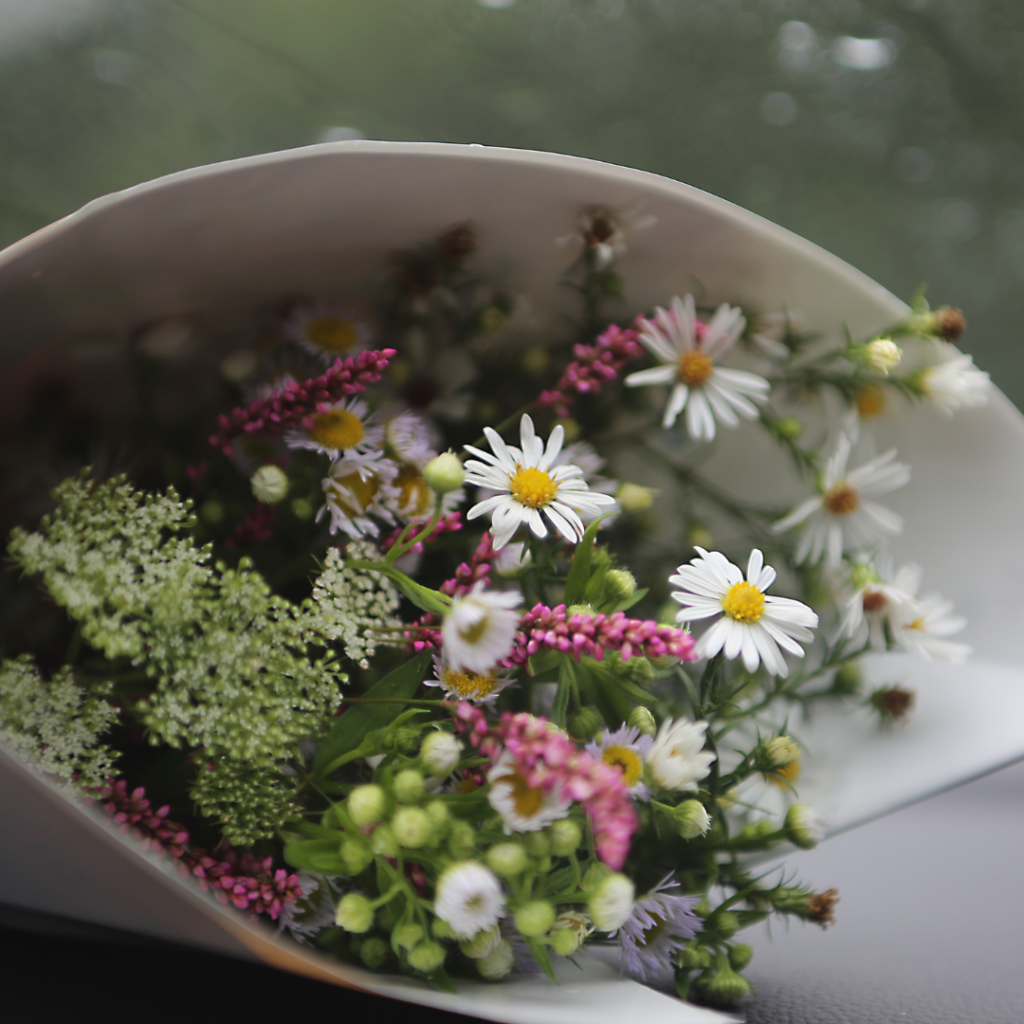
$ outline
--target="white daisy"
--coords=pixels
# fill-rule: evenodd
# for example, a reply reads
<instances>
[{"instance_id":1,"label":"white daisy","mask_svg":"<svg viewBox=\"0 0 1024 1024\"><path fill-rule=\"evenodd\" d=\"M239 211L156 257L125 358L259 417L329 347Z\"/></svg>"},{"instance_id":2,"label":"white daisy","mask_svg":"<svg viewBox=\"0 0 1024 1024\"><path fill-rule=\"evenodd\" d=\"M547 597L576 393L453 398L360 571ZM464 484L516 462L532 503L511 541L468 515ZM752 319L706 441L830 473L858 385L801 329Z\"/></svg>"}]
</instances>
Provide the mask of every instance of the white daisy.
<instances>
[{"instance_id":1,"label":"white daisy","mask_svg":"<svg viewBox=\"0 0 1024 1024\"><path fill-rule=\"evenodd\" d=\"M951 415L963 408L982 406L988 402L991 390L990 375L974 366L971 356L960 353L953 345L937 342L936 347L941 355L939 362L920 371L912 377L908 383L945 413Z\"/></svg>"},{"instance_id":2,"label":"white daisy","mask_svg":"<svg viewBox=\"0 0 1024 1024\"><path fill-rule=\"evenodd\" d=\"M703 921L693 912L702 897L671 895L664 891L678 886L670 874L644 896L635 901L631 915L619 930L618 937L620 960L623 971L645 982L660 985L668 985L674 980L675 954L684 947L687 941L703 929Z\"/></svg>"},{"instance_id":3,"label":"white daisy","mask_svg":"<svg viewBox=\"0 0 1024 1024\"><path fill-rule=\"evenodd\" d=\"M512 650L520 616L517 610L522 601L520 594L514 591L502 592L484 591L484 581L479 581L468 594L453 599L452 607L444 618L441 629L444 653L447 664L454 669L486 675Z\"/></svg>"},{"instance_id":4,"label":"white daisy","mask_svg":"<svg viewBox=\"0 0 1024 1024\"><path fill-rule=\"evenodd\" d=\"M433 656L434 678L424 680L425 686L442 688L448 697L458 700L466 700L481 704L492 703L503 689L512 683L513 679L506 673L501 673L493 668L483 673L469 672L456 669L439 657Z\"/></svg>"},{"instance_id":5,"label":"white daisy","mask_svg":"<svg viewBox=\"0 0 1024 1024\"><path fill-rule=\"evenodd\" d=\"M620 771L624 783L633 798L643 800L649 799L650 793L643 781L644 762L653 744L651 736L641 735L637 727L624 726L613 732L604 732L595 740L587 744L585 750L596 759Z\"/></svg>"},{"instance_id":6,"label":"white daisy","mask_svg":"<svg viewBox=\"0 0 1024 1024\"><path fill-rule=\"evenodd\" d=\"M372 332L368 325L353 317L347 309L323 301L297 304L282 326L285 337L299 345L309 353L330 363L337 359L351 356L367 348L372 337Z\"/></svg>"},{"instance_id":7,"label":"white daisy","mask_svg":"<svg viewBox=\"0 0 1024 1024\"><path fill-rule=\"evenodd\" d=\"M500 550L509 542L520 525L527 524L537 537L546 537L548 532L541 515L541 510L558 531L571 543L578 542L585 530L579 512L594 516L615 505L613 496L590 491L579 467L572 465L553 465L562 448L564 431L561 425L554 427L546 445L536 436L532 419L525 414L520 422L521 449L507 445L492 428L484 428L493 455L468 445L465 449L485 461L469 460L465 466L467 483L498 492L473 506L466 519L473 519L488 512L492 514L491 528L494 550Z\"/></svg>"},{"instance_id":8,"label":"white daisy","mask_svg":"<svg viewBox=\"0 0 1024 1024\"><path fill-rule=\"evenodd\" d=\"M664 789L681 791L697 789L696 783L709 774L711 765L716 759L715 754L703 751L706 731L708 725L707 721L691 722L685 719L674 720L666 719L662 724L647 754L647 765L656 783Z\"/></svg>"},{"instance_id":9,"label":"white daisy","mask_svg":"<svg viewBox=\"0 0 1024 1024\"><path fill-rule=\"evenodd\" d=\"M677 615L678 622L689 622L721 615L720 619L699 639L696 650L699 657L708 658L723 650L727 658L742 657L746 669L753 673L761 662L770 673L781 676L788 675L788 667L780 649L802 658L804 652L798 641L807 642L813 638L810 630L818 625L818 616L805 605L793 599L766 595L765 591L776 579L775 569L764 565L762 552L755 548L749 556L746 581L740 569L719 552L709 552L697 546L699 557L679 567L669 581L680 587L671 596L684 607Z\"/></svg>"},{"instance_id":10,"label":"white daisy","mask_svg":"<svg viewBox=\"0 0 1024 1024\"><path fill-rule=\"evenodd\" d=\"M910 584L915 591L920 572L913 566L904 566L892 579L890 569L861 557L852 563L848 580L848 595L842 602L842 617L839 635L861 644L866 638L873 648L883 651L887 646L886 627L891 628L892 615L901 607L913 603L912 591L905 588Z\"/></svg>"},{"instance_id":11,"label":"white daisy","mask_svg":"<svg viewBox=\"0 0 1024 1024\"><path fill-rule=\"evenodd\" d=\"M835 453L828 459L818 494L799 505L788 515L773 525L773 531L782 532L806 522L805 528L797 548L796 561L817 563L824 553L828 567L839 566L844 550L868 548L886 535L892 536L903 532L903 519L897 513L864 498L888 493L905 485L910 480L910 466L896 461L897 449L892 449L855 469L846 471L853 441L843 432L839 437Z\"/></svg>"},{"instance_id":12,"label":"white daisy","mask_svg":"<svg viewBox=\"0 0 1024 1024\"><path fill-rule=\"evenodd\" d=\"M395 492L388 501L388 508L405 519L415 521L429 519L437 509L438 497L436 493L428 484L423 475L421 467L413 463L400 463L394 482ZM440 512L445 514L457 508L465 500L465 491L460 488L443 494L440 500Z\"/></svg>"},{"instance_id":13,"label":"white daisy","mask_svg":"<svg viewBox=\"0 0 1024 1024\"><path fill-rule=\"evenodd\" d=\"M572 801L564 795L557 785L546 791L542 788L532 788L522 774L517 770L511 753L505 751L488 773L487 780L491 784L488 796L489 803L502 818L505 833L538 831L567 815Z\"/></svg>"},{"instance_id":14,"label":"white daisy","mask_svg":"<svg viewBox=\"0 0 1024 1024\"><path fill-rule=\"evenodd\" d=\"M283 438L289 447L310 449L336 459L347 453L362 455L380 449L384 440L384 428L371 413L366 402L361 399L350 397L332 405L322 408L312 415L312 424L309 429L288 430Z\"/></svg>"},{"instance_id":15,"label":"white daisy","mask_svg":"<svg viewBox=\"0 0 1024 1024\"><path fill-rule=\"evenodd\" d=\"M406 410L380 416L384 429L384 442L387 452L398 461L415 465L421 469L437 454L431 447L431 429L427 419L414 412Z\"/></svg>"},{"instance_id":16,"label":"white daisy","mask_svg":"<svg viewBox=\"0 0 1024 1024\"><path fill-rule=\"evenodd\" d=\"M752 421L759 416L755 404L766 402L770 388L768 381L758 375L717 365L717 361L725 357L744 330L745 322L740 309L722 304L707 325L697 319L693 297L689 295L684 300L673 298L670 311L657 307L653 320L644 321L639 340L663 365L630 374L625 380L626 386L674 385L663 418L663 427L671 427L685 408L687 431L693 439L714 440L717 420L727 427L738 427L740 416Z\"/></svg>"},{"instance_id":17,"label":"white daisy","mask_svg":"<svg viewBox=\"0 0 1024 1024\"><path fill-rule=\"evenodd\" d=\"M594 261L598 269L605 269L617 258L621 258L627 251L627 235L645 229L657 223L657 217L641 214L641 203L635 202L617 211L600 206L586 207L578 218L578 232L556 239L557 245L583 246L594 254Z\"/></svg>"},{"instance_id":18,"label":"white daisy","mask_svg":"<svg viewBox=\"0 0 1024 1024\"><path fill-rule=\"evenodd\" d=\"M332 464L327 477L322 481L326 502L317 515L318 521L325 513L330 516L332 534L340 529L350 537L377 536L380 528L371 516L379 517L389 523L394 522L393 516L384 504L386 500L393 499L395 493L394 482L399 469L379 451L368 455L348 455Z\"/></svg>"},{"instance_id":19,"label":"white daisy","mask_svg":"<svg viewBox=\"0 0 1024 1024\"><path fill-rule=\"evenodd\" d=\"M920 584L921 570L916 566L903 566L893 582L908 598L891 609L889 619L892 636L896 643L910 653L919 655L929 660L962 662L971 654L969 645L945 639L964 629L966 621L963 617L952 614L952 603L935 594L918 597L917 592Z\"/></svg>"},{"instance_id":20,"label":"white daisy","mask_svg":"<svg viewBox=\"0 0 1024 1024\"><path fill-rule=\"evenodd\" d=\"M452 864L444 870L437 882L434 903L434 913L449 925L461 939L468 939L495 926L505 913L505 899L500 881L488 867L476 861L465 861Z\"/></svg>"}]
</instances>

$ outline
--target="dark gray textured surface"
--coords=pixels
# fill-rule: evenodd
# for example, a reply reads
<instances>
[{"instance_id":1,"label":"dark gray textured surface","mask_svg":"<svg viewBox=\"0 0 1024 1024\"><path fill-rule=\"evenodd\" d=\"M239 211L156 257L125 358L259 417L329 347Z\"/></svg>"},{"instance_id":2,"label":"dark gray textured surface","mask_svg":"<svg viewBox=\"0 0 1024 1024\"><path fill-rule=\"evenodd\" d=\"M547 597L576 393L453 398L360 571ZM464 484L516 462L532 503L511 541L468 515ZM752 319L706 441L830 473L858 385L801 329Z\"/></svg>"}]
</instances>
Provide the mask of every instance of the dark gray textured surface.
<instances>
[{"instance_id":1,"label":"dark gray textured surface","mask_svg":"<svg viewBox=\"0 0 1024 1024\"><path fill-rule=\"evenodd\" d=\"M835 887L841 892L836 925L823 934L816 926L799 926L750 940L757 950L748 974L758 991L745 1008L749 1024L1019 1024L1024 1020L1024 973L1020 959L1024 948L1024 874L1020 867L1024 840L1024 765L1017 765L828 841L818 849L787 858L787 869L820 890Z\"/></svg>"}]
</instances>

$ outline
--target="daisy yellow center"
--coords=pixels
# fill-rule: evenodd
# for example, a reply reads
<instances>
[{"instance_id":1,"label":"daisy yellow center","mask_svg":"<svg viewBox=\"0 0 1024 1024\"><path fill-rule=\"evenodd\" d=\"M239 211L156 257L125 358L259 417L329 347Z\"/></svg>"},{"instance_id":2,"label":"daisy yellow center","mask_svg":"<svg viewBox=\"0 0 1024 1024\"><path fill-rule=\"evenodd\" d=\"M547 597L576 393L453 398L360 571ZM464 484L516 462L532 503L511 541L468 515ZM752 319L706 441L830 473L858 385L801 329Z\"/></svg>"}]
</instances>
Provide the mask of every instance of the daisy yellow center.
<instances>
[{"instance_id":1,"label":"daisy yellow center","mask_svg":"<svg viewBox=\"0 0 1024 1024\"><path fill-rule=\"evenodd\" d=\"M652 926L644 930L640 941L642 945L648 946L657 939L664 929L666 924L666 919L657 914L652 913L651 916L655 922Z\"/></svg>"},{"instance_id":2,"label":"daisy yellow center","mask_svg":"<svg viewBox=\"0 0 1024 1024\"><path fill-rule=\"evenodd\" d=\"M310 438L328 450L341 450L353 447L361 442L365 435L363 425L358 416L345 409L332 409L314 415Z\"/></svg>"},{"instance_id":3,"label":"daisy yellow center","mask_svg":"<svg viewBox=\"0 0 1024 1024\"><path fill-rule=\"evenodd\" d=\"M357 472L342 477L334 478L329 489L333 503L349 516L360 515L367 509L379 490L379 483L375 477L364 480ZM344 489L355 498L359 506L355 508L339 488Z\"/></svg>"},{"instance_id":4,"label":"daisy yellow center","mask_svg":"<svg viewBox=\"0 0 1024 1024\"><path fill-rule=\"evenodd\" d=\"M823 498L823 503L826 509L835 516L846 516L851 514L858 508L860 500L857 490L846 483L839 483L826 492Z\"/></svg>"},{"instance_id":5,"label":"daisy yellow center","mask_svg":"<svg viewBox=\"0 0 1024 1024\"><path fill-rule=\"evenodd\" d=\"M517 815L527 819L535 817L543 806L543 791L529 786L527 780L518 772L514 772L507 777L511 786L513 806Z\"/></svg>"},{"instance_id":6,"label":"daisy yellow center","mask_svg":"<svg viewBox=\"0 0 1024 1024\"><path fill-rule=\"evenodd\" d=\"M909 623L905 628L920 631L924 631L924 624L925 620L923 616Z\"/></svg>"},{"instance_id":7,"label":"daisy yellow center","mask_svg":"<svg viewBox=\"0 0 1024 1024\"><path fill-rule=\"evenodd\" d=\"M467 775L458 781L455 786L455 792L463 795L467 795L476 791L479 787L475 779L471 776Z\"/></svg>"},{"instance_id":8,"label":"daisy yellow center","mask_svg":"<svg viewBox=\"0 0 1024 1024\"><path fill-rule=\"evenodd\" d=\"M443 674L443 681L446 688L458 694L460 698L464 699L472 697L484 698L493 693L498 684L497 675L493 672L486 675L456 672L449 668L445 668Z\"/></svg>"},{"instance_id":9,"label":"daisy yellow center","mask_svg":"<svg viewBox=\"0 0 1024 1024\"><path fill-rule=\"evenodd\" d=\"M520 468L517 464L516 472L510 476L510 490L512 495L518 502L531 508L541 508L547 506L556 496L558 485L547 472L533 467Z\"/></svg>"},{"instance_id":10,"label":"daisy yellow center","mask_svg":"<svg viewBox=\"0 0 1024 1024\"><path fill-rule=\"evenodd\" d=\"M767 778L770 783L781 788L787 789L795 783L801 774L801 760L798 758L788 764L774 770Z\"/></svg>"},{"instance_id":11,"label":"daisy yellow center","mask_svg":"<svg viewBox=\"0 0 1024 1024\"><path fill-rule=\"evenodd\" d=\"M731 586L722 601L722 607L725 614L734 620L743 623L755 623L759 621L764 613L765 601L763 593L755 586L746 581L741 581Z\"/></svg>"},{"instance_id":12,"label":"daisy yellow center","mask_svg":"<svg viewBox=\"0 0 1024 1024\"><path fill-rule=\"evenodd\" d=\"M712 374L714 367L713 360L702 352L694 350L686 352L679 359L677 370L677 374L680 381L689 387L697 387L703 384Z\"/></svg>"},{"instance_id":13,"label":"daisy yellow center","mask_svg":"<svg viewBox=\"0 0 1024 1024\"><path fill-rule=\"evenodd\" d=\"M612 745L605 748L602 752L602 759L604 763L619 770L622 774L623 781L627 787L632 788L639 782L642 777L643 768L641 759L637 753L628 747L617 745Z\"/></svg>"},{"instance_id":14,"label":"daisy yellow center","mask_svg":"<svg viewBox=\"0 0 1024 1024\"><path fill-rule=\"evenodd\" d=\"M410 516L421 516L427 514L431 508L431 492L421 473L414 465L404 465L394 481L400 492L400 506L404 514Z\"/></svg>"},{"instance_id":15,"label":"daisy yellow center","mask_svg":"<svg viewBox=\"0 0 1024 1024\"><path fill-rule=\"evenodd\" d=\"M866 419L876 417L884 411L886 404L885 394L882 388L876 385L872 385L859 392L856 399L856 403L858 414L861 418Z\"/></svg>"},{"instance_id":16,"label":"daisy yellow center","mask_svg":"<svg viewBox=\"0 0 1024 1024\"><path fill-rule=\"evenodd\" d=\"M470 644L478 643L488 629L489 619L488 615L483 615L478 621L458 630L459 635L462 640Z\"/></svg>"},{"instance_id":17,"label":"daisy yellow center","mask_svg":"<svg viewBox=\"0 0 1024 1024\"><path fill-rule=\"evenodd\" d=\"M322 315L311 318L305 326L304 331L307 340L315 346L329 352L349 352L357 343L357 331L355 325L346 319L333 315Z\"/></svg>"}]
</instances>

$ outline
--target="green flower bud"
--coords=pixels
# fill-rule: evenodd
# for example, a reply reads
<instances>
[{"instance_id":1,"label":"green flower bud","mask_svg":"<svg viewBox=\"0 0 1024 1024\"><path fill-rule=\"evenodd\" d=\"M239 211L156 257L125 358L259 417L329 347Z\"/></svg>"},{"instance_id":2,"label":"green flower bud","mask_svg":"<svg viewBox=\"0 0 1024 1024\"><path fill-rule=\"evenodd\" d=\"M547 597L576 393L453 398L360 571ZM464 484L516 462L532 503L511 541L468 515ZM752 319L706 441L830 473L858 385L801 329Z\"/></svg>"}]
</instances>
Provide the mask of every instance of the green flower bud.
<instances>
[{"instance_id":1,"label":"green flower bud","mask_svg":"<svg viewBox=\"0 0 1024 1024\"><path fill-rule=\"evenodd\" d=\"M351 837L346 837L341 844L341 854L348 868L350 874L356 875L363 871L374 859L374 854L364 841Z\"/></svg>"},{"instance_id":2,"label":"green flower bud","mask_svg":"<svg viewBox=\"0 0 1024 1024\"><path fill-rule=\"evenodd\" d=\"M412 849L417 849L424 846L429 842L433 830L431 820L426 812L419 807L400 807L392 819L391 824L392 831L400 846Z\"/></svg>"},{"instance_id":3,"label":"green flower bud","mask_svg":"<svg viewBox=\"0 0 1024 1024\"><path fill-rule=\"evenodd\" d=\"M289 481L287 476L277 465L265 465L256 471L250 479L252 492L257 501L269 505L273 505L282 501L287 495L289 487Z\"/></svg>"},{"instance_id":4,"label":"green flower bud","mask_svg":"<svg viewBox=\"0 0 1024 1024\"><path fill-rule=\"evenodd\" d=\"M371 969L379 969L387 960L389 951L387 943L381 938L377 936L371 936L363 941L359 951L359 955L366 966Z\"/></svg>"},{"instance_id":5,"label":"green flower bud","mask_svg":"<svg viewBox=\"0 0 1024 1024\"><path fill-rule=\"evenodd\" d=\"M793 442L800 438L803 432L803 423L794 417L783 417L776 422L775 427L775 431L778 437L785 441Z\"/></svg>"},{"instance_id":6,"label":"green flower bud","mask_svg":"<svg viewBox=\"0 0 1024 1024\"><path fill-rule=\"evenodd\" d=\"M435 838L442 837L448 825L450 819L448 807L442 800L433 800L426 807L427 814L433 826Z\"/></svg>"},{"instance_id":7,"label":"green flower bud","mask_svg":"<svg viewBox=\"0 0 1024 1024\"><path fill-rule=\"evenodd\" d=\"M782 768L792 764L800 758L801 752L799 745L786 735L780 735L773 738L762 744L757 756L759 764L770 770Z\"/></svg>"},{"instance_id":8,"label":"green flower bud","mask_svg":"<svg viewBox=\"0 0 1024 1024\"><path fill-rule=\"evenodd\" d=\"M418 924L412 922L408 922L395 928L392 934L392 943L396 946L409 950L415 947L424 937L424 929Z\"/></svg>"},{"instance_id":9,"label":"green flower bud","mask_svg":"<svg viewBox=\"0 0 1024 1024\"><path fill-rule=\"evenodd\" d=\"M500 877L507 878L513 878L521 874L528 865L528 856L523 846L518 843L506 842L491 847L486 856L487 865Z\"/></svg>"},{"instance_id":10,"label":"green flower bud","mask_svg":"<svg viewBox=\"0 0 1024 1024\"><path fill-rule=\"evenodd\" d=\"M383 816L386 800L386 795L383 789L374 783L356 787L350 794L347 801L347 809L349 815L357 826L366 826L376 824Z\"/></svg>"},{"instance_id":11,"label":"green flower bud","mask_svg":"<svg viewBox=\"0 0 1024 1024\"><path fill-rule=\"evenodd\" d=\"M751 961L753 956L753 950L751 946L741 943L737 943L730 947L728 951L730 966L737 971L741 971L747 967Z\"/></svg>"},{"instance_id":12,"label":"green flower bud","mask_svg":"<svg viewBox=\"0 0 1024 1024\"><path fill-rule=\"evenodd\" d=\"M313 503L307 498L300 497L293 500L290 504L291 510L295 517L301 520L307 520L311 519L315 511Z\"/></svg>"},{"instance_id":13,"label":"green flower bud","mask_svg":"<svg viewBox=\"0 0 1024 1024\"><path fill-rule=\"evenodd\" d=\"M659 492L655 489L624 481L616 490L615 497L624 512L631 513L646 511L651 507L655 498Z\"/></svg>"},{"instance_id":14,"label":"green flower bud","mask_svg":"<svg viewBox=\"0 0 1024 1024\"><path fill-rule=\"evenodd\" d=\"M447 843L449 853L457 860L467 859L476 849L476 832L468 822L455 820L450 826Z\"/></svg>"},{"instance_id":15,"label":"green flower bud","mask_svg":"<svg viewBox=\"0 0 1024 1024\"><path fill-rule=\"evenodd\" d=\"M429 974L441 967L446 957L446 949L438 943L428 940L422 942L408 953L408 962L413 969L425 974Z\"/></svg>"},{"instance_id":16,"label":"green flower bud","mask_svg":"<svg viewBox=\"0 0 1024 1024\"><path fill-rule=\"evenodd\" d=\"M440 918L434 918L431 924L431 933L434 938L445 940L453 940L457 938L456 934L450 925Z\"/></svg>"},{"instance_id":17,"label":"green flower bud","mask_svg":"<svg viewBox=\"0 0 1024 1024\"><path fill-rule=\"evenodd\" d=\"M559 929L550 933L547 940L553 951L560 956L570 956L579 948L579 941L575 933L569 929Z\"/></svg>"},{"instance_id":18,"label":"green flower bud","mask_svg":"<svg viewBox=\"0 0 1024 1024\"><path fill-rule=\"evenodd\" d=\"M638 705L632 710L627 721L628 726L637 728L642 735L654 736L657 730L657 724L653 715L648 708Z\"/></svg>"},{"instance_id":19,"label":"green flower bud","mask_svg":"<svg viewBox=\"0 0 1024 1024\"><path fill-rule=\"evenodd\" d=\"M728 938L735 934L739 927L739 919L732 911L720 911L713 914L707 919L706 930L714 932L718 937Z\"/></svg>"},{"instance_id":20,"label":"green flower bud","mask_svg":"<svg viewBox=\"0 0 1024 1024\"><path fill-rule=\"evenodd\" d=\"M784 826L786 838L797 847L804 849L813 849L824 836L824 829L822 819L814 810L804 804L794 804L789 809L786 816Z\"/></svg>"},{"instance_id":21,"label":"green flower bud","mask_svg":"<svg viewBox=\"0 0 1024 1024\"><path fill-rule=\"evenodd\" d=\"M417 769L409 768L398 772L394 778L394 796L401 803L414 803L422 798L424 791L424 777Z\"/></svg>"},{"instance_id":22,"label":"green flower bud","mask_svg":"<svg viewBox=\"0 0 1024 1024\"><path fill-rule=\"evenodd\" d=\"M425 768L433 777L446 778L455 769L462 755L462 748L458 739L450 733L439 730L428 732L420 748L420 758Z\"/></svg>"},{"instance_id":23,"label":"green flower bud","mask_svg":"<svg viewBox=\"0 0 1024 1024\"><path fill-rule=\"evenodd\" d=\"M514 964L514 953L511 944L505 939L501 939L490 952L475 961L479 974L487 980L499 980L507 976L512 971Z\"/></svg>"},{"instance_id":24,"label":"green flower bud","mask_svg":"<svg viewBox=\"0 0 1024 1024\"><path fill-rule=\"evenodd\" d=\"M380 825L373 831L369 837L370 846L374 854L392 859L398 856L399 845L390 826L386 825Z\"/></svg>"},{"instance_id":25,"label":"green flower bud","mask_svg":"<svg viewBox=\"0 0 1024 1024\"><path fill-rule=\"evenodd\" d=\"M542 832L535 832L526 833L523 838L527 849L530 854L535 857L545 857L549 855L551 851L550 841L547 835Z\"/></svg>"},{"instance_id":26,"label":"green flower bud","mask_svg":"<svg viewBox=\"0 0 1024 1024\"><path fill-rule=\"evenodd\" d=\"M555 907L550 902L543 900L533 900L516 910L514 917L516 927L523 936L530 937L539 937L549 931L556 917Z\"/></svg>"},{"instance_id":27,"label":"green flower bud","mask_svg":"<svg viewBox=\"0 0 1024 1024\"><path fill-rule=\"evenodd\" d=\"M629 570L620 568L608 571L605 577L605 592L607 600L617 603L624 601L633 595L638 587L635 579Z\"/></svg>"},{"instance_id":28,"label":"green flower bud","mask_svg":"<svg viewBox=\"0 0 1024 1024\"><path fill-rule=\"evenodd\" d=\"M584 706L570 716L567 724L569 735L574 739L580 742L588 741L594 737L603 724L603 720L600 715L595 709Z\"/></svg>"},{"instance_id":29,"label":"green flower bud","mask_svg":"<svg viewBox=\"0 0 1024 1024\"><path fill-rule=\"evenodd\" d=\"M490 953L501 940L501 934L498 926L494 924L491 928L478 932L472 939L460 941L459 948L464 955L471 959L477 959Z\"/></svg>"},{"instance_id":30,"label":"green flower bud","mask_svg":"<svg viewBox=\"0 0 1024 1024\"><path fill-rule=\"evenodd\" d=\"M590 894L588 908L595 927L601 931L609 932L616 931L628 920L633 910L635 891L633 883L624 875L617 873L609 873Z\"/></svg>"},{"instance_id":31,"label":"green flower bud","mask_svg":"<svg viewBox=\"0 0 1024 1024\"><path fill-rule=\"evenodd\" d=\"M338 905L336 915L336 924L347 931L355 933L363 933L369 930L373 924L374 912L370 902L364 895L357 893L351 893L343 896Z\"/></svg>"},{"instance_id":32,"label":"green flower bud","mask_svg":"<svg viewBox=\"0 0 1024 1024\"><path fill-rule=\"evenodd\" d=\"M654 677L654 669L652 663L648 658L641 656L634 656L627 660L622 659L619 653L615 652L605 659L605 667L610 670L614 677L644 688Z\"/></svg>"},{"instance_id":33,"label":"green flower bud","mask_svg":"<svg viewBox=\"0 0 1024 1024\"><path fill-rule=\"evenodd\" d=\"M577 823L569 819L560 819L552 824L547 830L552 853L556 856L566 856L578 849L582 841L582 831Z\"/></svg>"},{"instance_id":34,"label":"green flower bud","mask_svg":"<svg viewBox=\"0 0 1024 1024\"><path fill-rule=\"evenodd\" d=\"M420 743L420 733L418 729L406 726L402 726L395 730L391 735L391 745L396 749L405 754L410 754L418 750Z\"/></svg>"},{"instance_id":35,"label":"green flower bud","mask_svg":"<svg viewBox=\"0 0 1024 1024\"><path fill-rule=\"evenodd\" d=\"M705 807L699 800L689 798L674 808L673 817L682 838L689 840L705 834L711 826L711 819Z\"/></svg>"},{"instance_id":36,"label":"green flower bud","mask_svg":"<svg viewBox=\"0 0 1024 1024\"><path fill-rule=\"evenodd\" d=\"M742 976L733 971L724 955L719 955L715 968L699 976L695 984L704 1001L713 1006L725 1007L735 1005L750 993L750 985Z\"/></svg>"},{"instance_id":37,"label":"green flower bud","mask_svg":"<svg viewBox=\"0 0 1024 1024\"><path fill-rule=\"evenodd\" d=\"M691 970L703 970L709 967L711 963L711 953L705 948L695 942L687 945L678 955L678 962L681 967Z\"/></svg>"},{"instance_id":38,"label":"green flower bud","mask_svg":"<svg viewBox=\"0 0 1024 1024\"><path fill-rule=\"evenodd\" d=\"M440 454L428 462L422 471L423 478L429 487L439 495L444 495L463 486L465 479L465 471L459 458L450 451Z\"/></svg>"}]
</instances>

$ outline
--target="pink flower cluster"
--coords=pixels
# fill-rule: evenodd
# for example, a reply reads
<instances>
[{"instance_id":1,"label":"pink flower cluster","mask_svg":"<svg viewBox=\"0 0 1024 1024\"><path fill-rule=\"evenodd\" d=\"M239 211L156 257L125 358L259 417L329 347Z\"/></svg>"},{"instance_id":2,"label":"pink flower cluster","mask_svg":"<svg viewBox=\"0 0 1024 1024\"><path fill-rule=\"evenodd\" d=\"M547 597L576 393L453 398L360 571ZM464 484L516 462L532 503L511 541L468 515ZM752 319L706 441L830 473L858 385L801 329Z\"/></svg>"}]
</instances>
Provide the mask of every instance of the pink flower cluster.
<instances>
[{"instance_id":1,"label":"pink flower cluster","mask_svg":"<svg viewBox=\"0 0 1024 1024\"><path fill-rule=\"evenodd\" d=\"M247 548L268 542L273 538L274 526L277 519L277 509L273 506L257 503L236 526L232 535L225 540L225 548Z\"/></svg>"},{"instance_id":2,"label":"pink flower cluster","mask_svg":"<svg viewBox=\"0 0 1024 1024\"><path fill-rule=\"evenodd\" d=\"M210 891L221 901L254 914L266 914L275 921L282 909L303 895L299 877L282 869L274 870L272 857L259 859L246 852L240 854L226 843L212 851L188 847L189 833L183 826L168 819L169 805L154 809L141 786L129 793L124 780L110 781L96 792L104 811L126 831L132 830L139 836L144 849L165 852L175 860L185 875L194 875L204 890Z\"/></svg>"},{"instance_id":3,"label":"pink flower cluster","mask_svg":"<svg viewBox=\"0 0 1024 1024\"><path fill-rule=\"evenodd\" d=\"M366 351L345 359L338 359L321 376L301 382L290 381L266 397L255 400L247 406L240 406L218 417L219 432L209 438L210 444L221 449L226 456L232 453L232 439L240 433L265 433L278 434L288 428L299 427L307 429L312 426L312 417L316 412L348 395L364 391L367 385L377 382L389 361L397 353L392 348L376 351Z\"/></svg>"},{"instance_id":4,"label":"pink flower cluster","mask_svg":"<svg viewBox=\"0 0 1024 1024\"><path fill-rule=\"evenodd\" d=\"M486 730L486 720L479 709L460 702L456 714L469 728L471 742L492 760L496 760L502 747L511 754L516 770L531 788L550 792L556 789L570 799L582 804L592 824L597 852L601 860L615 870L621 869L629 852L631 837L638 827L638 820L628 791L618 771L582 750L562 730L552 730L544 718L525 713L504 712L494 730Z\"/></svg>"},{"instance_id":5,"label":"pink flower cluster","mask_svg":"<svg viewBox=\"0 0 1024 1024\"><path fill-rule=\"evenodd\" d=\"M568 613L565 604L552 608L539 604L522 616L513 649L503 665L522 665L531 656L543 650L553 650L571 654L578 662L585 654L601 661L606 650L619 651L624 661L639 654L651 658L671 656L687 662L696 660L695 641L686 631L649 620L630 619L622 612L603 614Z\"/></svg>"},{"instance_id":6,"label":"pink flower cluster","mask_svg":"<svg viewBox=\"0 0 1024 1024\"><path fill-rule=\"evenodd\" d=\"M573 349L575 360L568 364L555 388L543 392L538 399L539 406L553 406L557 415L564 417L569 415L569 408L579 394L599 393L605 385L617 379L622 368L629 362L643 355L644 350L637 339L639 334L633 329L623 329L614 324L607 327L592 345L576 344Z\"/></svg>"}]
</instances>

